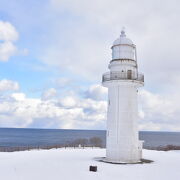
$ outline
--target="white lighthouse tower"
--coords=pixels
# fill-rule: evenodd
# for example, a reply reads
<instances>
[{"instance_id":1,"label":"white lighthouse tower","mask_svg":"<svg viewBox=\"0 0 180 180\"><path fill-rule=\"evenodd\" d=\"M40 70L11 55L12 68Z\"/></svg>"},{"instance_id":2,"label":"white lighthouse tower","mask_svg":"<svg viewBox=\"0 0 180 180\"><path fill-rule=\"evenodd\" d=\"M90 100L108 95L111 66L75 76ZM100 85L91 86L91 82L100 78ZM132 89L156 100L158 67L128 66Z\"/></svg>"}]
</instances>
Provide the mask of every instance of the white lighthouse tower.
<instances>
[{"instance_id":1,"label":"white lighthouse tower","mask_svg":"<svg viewBox=\"0 0 180 180\"><path fill-rule=\"evenodd\" d=\"M138 103L137 98L138 88L144 85L144 76L138 73L138 70L136 54L136 47L131 40L126 37L124 29L122 30L119 38L114 41L112 48L112 59L110 62L109 67L110 71L104 74L103 73L102 82L103 86L108 87L108 101L107 124L106 147L106 156L105 161L115 163L136 163L141 161L142 155L142 141L139 141L138 130Z\"/></svg>"}]
</instances>

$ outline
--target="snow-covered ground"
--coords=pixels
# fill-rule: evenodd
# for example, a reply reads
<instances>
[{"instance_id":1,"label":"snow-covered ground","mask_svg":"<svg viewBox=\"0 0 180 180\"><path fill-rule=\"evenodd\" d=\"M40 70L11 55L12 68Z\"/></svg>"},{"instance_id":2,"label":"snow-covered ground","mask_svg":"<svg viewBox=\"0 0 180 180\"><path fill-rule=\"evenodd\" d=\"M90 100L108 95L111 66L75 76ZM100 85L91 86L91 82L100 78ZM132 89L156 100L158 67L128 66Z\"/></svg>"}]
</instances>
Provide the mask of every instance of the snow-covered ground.
<instances>
[{"instance_id":1,"label":"snow-covered ground","mask_svg":"<svg viewBox=\"0 0 180 180\"><path fill-rule=\"evenodd\" d=\"M0 179L5 180L180 180L180 151L171 151L167 152L147 150L143 150L144 158L154 160L154 162L149 164L118 165L111 164L107 163L99 162L94 159L96 157L105 157L105 149L53 149L51 150L37 150L17 152L9 152L11 153L1 152L0 155ZM89 172L89 165L98 165L98 172Z\"/></svg>"}]
</instances>

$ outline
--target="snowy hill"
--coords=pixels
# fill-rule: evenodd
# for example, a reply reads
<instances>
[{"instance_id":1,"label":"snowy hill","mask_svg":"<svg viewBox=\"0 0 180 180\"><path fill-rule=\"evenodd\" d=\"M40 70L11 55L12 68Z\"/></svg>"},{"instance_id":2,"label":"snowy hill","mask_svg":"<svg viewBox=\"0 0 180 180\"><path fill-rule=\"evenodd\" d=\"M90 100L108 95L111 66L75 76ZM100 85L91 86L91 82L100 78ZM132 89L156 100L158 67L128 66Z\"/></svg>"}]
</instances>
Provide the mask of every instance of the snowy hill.
<instances>
[{"instance_id":1,"label":"snowy hill","mask_svg":"<svg viewBox=\"0 0 180 180\"><path fill-rule=\"evenodd\" d=\"M116 165L107 163L99 162L94 159L96 157L105 157L105 149L54 149L50 150L39 150L16 152L10 153L0 152L0 165L1 179L6 180L70 180L169 180L171 179L176 180L180 180L180 151L173 151L165 152L161 151L143 150L144 158L153 160L155 162L148 164L120 165ZM98 165L98 172L89 172L89 165Z\"/></svg>"}]
</instances>

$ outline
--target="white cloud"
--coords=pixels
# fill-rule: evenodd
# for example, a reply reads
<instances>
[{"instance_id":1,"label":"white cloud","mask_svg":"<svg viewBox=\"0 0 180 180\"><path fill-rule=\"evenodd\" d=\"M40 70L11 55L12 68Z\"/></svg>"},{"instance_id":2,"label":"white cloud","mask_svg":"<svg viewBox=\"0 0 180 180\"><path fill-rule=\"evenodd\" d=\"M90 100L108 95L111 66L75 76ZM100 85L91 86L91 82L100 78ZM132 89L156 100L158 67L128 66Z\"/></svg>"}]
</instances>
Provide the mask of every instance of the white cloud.
<instances>
[{"instance_id":1,"label":"white cloud","mask_svg":"<svg viewBox=\"0 0 180 180\"><path fill-rule=\"evenodd\" d=\"M100 102L102 101L97 102L93 100L89 99L83 99L79 98L73 99L70 97L61 98L60 103L58 99L55 101L43 101L39 99L31 98L26 98L25 95L18 93L12 95L13 99L8 98L3 100L0 105L0 123L1 127L37 127L38 124L42 128L72 128L89 129L103 128L104 122L105 120L106 102ZM62 101L65 104L61 105Z\"/></svg>"},{"instance_id":2,"label":"white cloud","mask_svg":"<svg viewBox=\"0 0 180 180\"><path fill-rule=\"evenodd\" d=\"M2 80L0 80L0 92L12 91L16 91L19 90L19 86L18 82L13 81L4 79Z\"/></svg>"},{"instance_id":3,"label":"white cloud","mask_svg":"<svg viewBox=\"0 0 180 180\"><path fill-rule=\"evenodd\" d=\"M41 100L48 100L56 96L57 94L57 93L56 89L52 88L51 88L49 89L48 89L44 92L43 93L41 98L43 99Z\"/></svg>"},{"instance_id":4,"label":"white cloud","mask_svg":"<svg viewBox=\"0 0 180 180\"><path fill-rule=\"evenodd\" d=\"M63 107L69 108L77 106L77 101L75 97L67 96L63 98L61 98L60 102Z\"/></svg>"},{"instance_id":5,"label":"white cloud","mask_svg":"<svg viewBox=\"0 0 180 180\"><path fill-rule=\"evenodd\" d=\"M8 61L10 57L16 54L17 52L17 47L13 44L15 43L13 42L18 40L18 35L19 37L18 33L13 25L8 22L6 22L0 21L0 61Z\"/></svg>"},{"instance_id":6,"label":"white cloud","mask_svg":"<svg viewBox=\"0 0 180 180\"><path fill-rule=\"evenodd\" d=\"M122 26L126 26L127 36L132 39L137 46L139 67L145 74L145 87L153 92L146 90L141 91L140 124L140 128L144 130L180 130L180 124L178 118L180 114L179 108L180 68L180 53L178 48L180 45L180 24L178 20L180 16L179 6L180 2L176 0L169 1L164 0L163 3L159 0L144 1L140 0L133 1L131 0L93 0L89 1L77 0L50 0L51 4L48 4L48 13L42 15L49 24L47 28L47 36L42 35L43 41L40 58L45 64L55 66L62 73L69 71L78 75L77 79L83 81L87 78L100 82L102 73L107 70L108 64L111 59L111 52L110 47L112 43L119 35ZM0 80L1 101L0 106L0 125L12 127L43 127L52 128L56 127L63 128L101 128L105 127L106 112L106 103L105 98L108 91L99 85L93 85L81 95L76 94L72 81L66 78L61 78L56 80L57 89L51 88L44 92L41 99L35 98L29 98L23 93L19 92L6 95L1 95L5 92L18 91L19 87L18 83L8 80ZM0 21L0 61L8 61L10 57L16 54L29 54L27 49L20 51L15 44L19 37L17 30L12 24L8 22ZM34 17L27 13L28 23L25 28L30 27L36 28L42 25L41 22L45 22L42 17L34 19ZM33 69L41 70L46 68L37 65ZM58 91L60 88L68 92L64 95L62 91ZM81 88L76 84L77 92ZM49 20L53 17L53 22Z\"/></svg>"},{"instance_id":7,"label":"white cloud","mask_svg":"<svg viewBox=\"0 0 180 180\"><path fill-rule=\"evenodd\" d=\"M90 86L87 92L86 93L87 97L91 98L95 100L102 100L106 99L108 91L109 90L101 85L96 84L91 86Z\"/></svg>"},{"instance_id":8,"label":"white cloud","mask_svg":"<svg viewBox=\"0 0 180 180\"><path fill-rule=\"evenodd\" d=\"M32 98L28 98L24 93L18 92L4 95L0 95L0 127L28 127L51 128L66 128L89 129L105 129L106 125L107 107L107 102L101 98L100 91L107 95L107 92L102 89L97 85L93 85L85 92L93 92L90 96L84 97L75 93L70 94L65 96L62 94L58 94L56 89L51 88L46 91L46 99ZM157 130L176 131L180 130L180 121L178 117L180 116L179 103L179 94L174 94L169 97L163 96L165 95L154 94L146 90L141 90L139 98L140 102L139 115L139 126L140 130ZM5 89L8 91L11 89L18 90L19 88L11 86L13 87Z\"/></svg>"},{"instance_id":9,"label":"white cloud","mask_svg":"<svg viewBox=\"0 0 180 180\"><path fill-rule=\"evenodd\" d=\"M179 98L180 78L180 63L179 59L180 55L179 49L180 43L179 38L180 24L177 20L180 16L179 6L180 2L175 0L170 1L166 0L162 2L159 0L146 1L138 0L137 1L125 0L120 1L116 0L109 1L107 0L94 0L90 1L76 0L51 0L52 11L59 18L65 11L68 17L64 16L64 21L55 21L54 26L54 31L50 37L53 43L48 43L41 57L46 64L55 66L61 69L72 72L80 76L80 78L88 78L100 82L102 73L106 70L111 59L111 52L110 47L115 39L119 36L122 26L126 27L127 35L137 46L139 70L145 74L145 87L147 90L141 91L141 99L142 106L139 113L141 118L140 124L140 128L146 130L179 130L179 108L180 104L178 100ZM91 87L86 93L87 97L97 100L102 100L103 96L100 87Z\"/></svg>"},{"instance_id":10,"label":"white cloud","mask_svg":"<svg viewBox=\"0 0 180 180\"><path fill-rule=\"evenodd\" d=\"M18 40L18 36L19 36L14 26L8 22L6 22L0 21L0 40L7 41L14 41Z\"/></svg>"},{"instance_id":11,"label":"white cloud","mask_svg":"<svg viewBox=\"0 0 180 180\"><path fill-rule=\"evenodd\" d=\"M43 94L42 99L36 98L28 98L25 93L20 92L4 93L11 91L20 89L18 83L8 80L0 80L0 86L3 93L0 96L0 127L28 127L51 128L65 128L96 129L100 129L104 128L105 124L106 114L106 101L96 101L92 99L88 98L82 98L74 93L64 96L62 94L58 94L56 89L52 88L46 90Z\"/></svg>"},{"instance_id":12,"label":"white cloud","mask_svg":"<svg viewBox=\"0 0 180 180\"><path fill-rule=\"evenodd\" d=\"M139 69L145 74L146 86L151 87L156 86L157 90L167 89L167 81L173 85L176 84L172 81L179 75L180 62L179 61L180 53L178 49L180 45L179 36L180 24L177 20L180 16L180 12L178 8L179 2L175 0L170 1L166 0L162 2L154 0L148 2L140 0L135 1L127 0L120 1L116 0L109 1L107 0L94 0L90 1L76 0L51 0L52 13L56 15L56 17L62 18L62 14L64 11L67 16L63 16L63 21L54 21L52 34L48 35L52 43L47 43L41 57L42 61L49 65L57 66L61 70L71 71L83 78L87 78L100 81L102 73L107 70L108 63L111 59L111 52L110 48L114 40L119 36L122 26L125 26L127 30L127 36L131 38L137 46ZM165 18L165 14L169 15Z\"/></svg>"},{"instance_id":13,"label":"white cloud","mask_svg":"<svg viewBox=\"0 0 180 180\"><path fill-rule=\"evenodd\" d=\"M144 130L158 130L175 131L179 131L180 129L180 118L179 120L180 112L179 105L180 105L179 101L180 95L178 94L173 94L170 96L155 94L152 93L145 90L141 90L143 91L140 91L140 101L141 105L140 110L140 118L141 116L140 124L140 128Z\"/></svg>"},{"instance_id":14,"label":"white cloud","mask_svg":"<svg viewBox=\"0 0 180 180\"><path fill-rule=\"evenodd\" d=\"M54 84L58 87L62 87L60 88L67 86L69 86L72 82L72 80L68 78L64 77L60 77L62 78L58 78L54 80Z\"/></svg>"},{"instance_id":15,"label":"white cloud","mask_svg":"<svg viewBox=\"0 0 180 180\"><path fill-rule=\"evenodd\" d=\"M26 95L23 93L14 93L11 95L12 97L13 98L17 101L25 101L26 99Z\"/></svg>"},{"instance_id":16,"label":"white cloud","mask_svg":"<svg viewBox=\"0 0 180 180\"><path fill-rule=\"evenodd\" d=\"M5 43L0 43L0 61L8 61L11 56L15 55L15 54L17 51L17 49L15 45L11 42L3 42Z\"/></svg>"}]
</instances>

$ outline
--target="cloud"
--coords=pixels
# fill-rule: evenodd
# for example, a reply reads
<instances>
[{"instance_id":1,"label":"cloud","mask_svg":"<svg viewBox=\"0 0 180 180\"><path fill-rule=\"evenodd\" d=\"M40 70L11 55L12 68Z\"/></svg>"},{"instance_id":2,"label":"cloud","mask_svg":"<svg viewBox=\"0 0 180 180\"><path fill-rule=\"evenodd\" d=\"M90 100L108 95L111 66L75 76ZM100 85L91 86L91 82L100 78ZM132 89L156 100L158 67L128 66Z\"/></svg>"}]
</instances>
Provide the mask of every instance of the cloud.
<instances>
[{"instance_id":1,"label":"cloud","mask_svg":"<svg viewBox=\"0 0 180 180\"><path fill-rule=\"evenodd\" d=\"M86 92L86 97L88 97L95 100L105 100L107 97L108 89L104 87L101 85L96 84L91 86L90 86L88 90Z\"/></svg>"},{"instance_id":2,"label":"cloud","mask_svg":"<svg viewBox=\"0 0 180 180\"><path fill-rule=\"evenodd\" d=\"M107 70L108 64L111 59L111 46L113 41L119 36L122 26L126 26L126 34L137 45L139 70L145 74L145 90L140 91L140 129L145 130L179 130L179 111L180 65L179 59L180 55L179 49L180 43L179 38L180 24L177 20L180 16L179 6L180 2L176 0L170 1L166 0L162 2L158 0L145 1L139 0L135 1L129 0L93 0L89 1L77 0L50 0L49 4L44 3L42 10L49 13L42 13L41 18L34 18L39 12L39 6L43 3L37 4L32 2L35 8L32 15L32 11L27 11L26 18L22 17L23 12L17 14L11 7L21 10L23 4L16 3L7 8L7 12L19 22L24 23L21 31L28 33L34 38L38 37L38 42L37 47L38 56L44 64L39 66L39 62L32 67L37 71L42 70L46 71L57 69L66 78L57 78L52 84L53 88L46 89L42 94L42 98L31 98L22 92L19 92L19 86L17 82L6 80L0 80L0 125L16 127L79 128L90 128L101 129L105 127L106 113L106 104L107 90L99 85L102 74ZM0 21L0 61L7 61L14 55L28 55L28 49L19 50L16 45L19 35L16 29L10 22ZM29 6L27 3L23 9L28 10ZM31 33L32 28L38 29L38 33L34 31ZM96 83L88 88L86 87L91 83ZM73 83L75 78L78 83ZM42 36L38 35L41 30Z\"/></svg>"},{"instance_id":3,"label":"cloud","mask_svg":"<svg viewBox=\"0 0 180 180\"><path fill-rule=\"evenodd\" d=\"M49 89L47 89L47 90L43 92L41 99L42 97L42 100L47 100L52 98L56 96L57 94L57 93L56 89L52 88Z\"/></svg>"},{"instance_id":4,"label":"cloud","mask_svg":"<svg viewBox=\"0 0 180 180\"><path fill-rule=\"evenodd\" d=\"M14 127L33 128L37 127L42 128L65 128L88 129L102 129L105 127L106 111L107 105L106 101L97 101L89 98L85 98L81 97L77 94L71 93L65 96L62 94L58 94L56 89L52 88L45 90L42 94L42 99L38 98L30 98L24 93L19 91L19 87L18 83L8 80L0 80L0 88L1 92L0 97L0 127Z\"/></svg>"},{"instance_id":5,"label":"cloud","mask_svg":"<svg viewBox=\"0 0 180 180\"><path fill-rule=\"evenodd\" d=\"M75 97L67 96L63 98L61 98L60 103L63 107L70 108L76 107L77 105L77 99Z\"/></svg>"},{"instance_id":6,"label":"cloud","mask_svg":"<svg viewBox=\"0 0 180 180\"><path fill-rule=\"evenodd\" d=\"M39 99L33 98L28 98L22 93L11 94L11 98L7 98L2 101L0 105L0 123L1 127L36 127L47 128L67 128L94 129L98 128L102 129L104 125L105 118L106 102L100 101L97 102L91 99L85 99L68 97L64 97L59 100L57 99L56 101L48 100L44 101Z\"/></svg>"},{"instance_id":7,"label":"cloud","mask_svg":"<svg viewBox=\"0 0 180 180\"><path fill-rule=\"evenodd\" d=\"M95 84L81 94L73 93L66 94L58 93L57 89L52 88L45 90L42 94L43 99L37 98L30 98L25 94L19 91L19 83L8 80L0 80L0 89L2 89L0 96L0 127L9 127L50 128L59 128L82 129L106 129L107 103L103 96L107 96L107 91L99 85ZM179 102L180 94L174 94L168 97L147 91L148 90L139 90L139 130L155 130L178 131L180 130L180 121L178 117L180 117ZM3 88L2 84L11 84ZM82 95L86 93L86 96Z\"/></svg>"},{"instance_id":8,"label":"cloud","mask_svg":"<svg viewBox=\"0 0 180 180\"><path fill-rule=\"evenodd\" d=\"M11 56L15 55L15 54L17 51L17 49L15 45L14 46L12 42L3 42L5 43L1 43L0 46L0 61L8 61Z\"/></svg>"},{"instance_id":9,"label":"cloud","mask_svg":"<svg viewBox=\"0 0 180 180\"><path fill-rule=\"evenodd\" d=\"M101 81L101 76L106 70L111 59L111 52L110 48L114 40L119 36L122 26L126 26L126 33L128 37L132 39L137 46L139 71L145 74L145 86L146 90L141 90L141 104L139 113L140 119L140 129L149 130L179 130L179 108L180 104L178 100L179 98L180 78L180 63L179 59L180 55L179 49L180 43L179 38L180 24L177 20L180 16L179 6L180 2L174 0L170 1L166 0L162 2L158 0L147 1L137 0L138 1L124 0L120 1L116 0L109 1L105 0L92 1L86 2L82 0L51 0L51 4L52 12L63 21L54 22L54 28L53 32L50 36L52 43L48 43L40 59L46 64L58 67L60 70L72 72L81 78L93 80L93 82ZM103 98L106 93L101 91L101 87L93 86L85 92L85 97L90 99L104 101Z\"/></svg>"},{"instance_id":10,"label":"cloud","mask_svg":"<svg viewBox=\"0 0 180 180\"><path fill-rule=\"evenodd\" d=\"M81 0L73 1L75 0L51 0L50 8L51 8L54 15L60 18L51 26L53 27L52 34L49 34L49 38L51 39L51 43L47 43L40 57L44 63L52 66L59 67L60 71L68 71L77 75L83 78L92 80L96 82L101 80L101 74L107 70L108 64L111 59L111 52L110 48L113 42L119 35L122 27L125 26L127 36L132 39L137 46L139 69L141 71L145 74L146 86L149 90L155 87L157 92L167 89L168 84L167 81L173 86L175 84L174 79L180 75L178 70L180 67L179 59L180 55L178 48L180 45L179 37L180 25L176 18L180 17L180 13L178 8L179 2L175 0L170 1L166 0L162 3L159 1L154 0L146 2L141 0L134 1L128 0L121 0L123 1L114 0L110 1L106 0L102 1L103 0L85 2ZM165 18L166 13L169 15Z\"/></svg>"},{"instance_id":11,"label":"cloud","mask_svg":"<svg viewBox=\"0 0 180 180\"><path fill-rule=\"evenodd\" d=\"M26 95L23 93L13 93L11 96L14 100L19 101L24 101L26 99Z\"/></svg>"},{"instance_id":12,"label":"cloud","mask_svg":"<svg viewBox=\"0 0 180 180\"><path fill-rule=\"evenodd\" d=\"M140 123L140 128L144 130L155 130L174 131L179 131L180 129L180 120L179 118L180 114L179 105L179 101L180 95L178 94L172 94L172 95L168 97L165 95L154 94L146 90L142 90L141 92L140 90L140 105L141 103L140 110L140 118L141 116Z\"/></svg>"},{"instance_id":13,"label":"cloud","mask_svg":"<svg viewBox=\"0 0 180 180\"><path fill-rule=\"evenodd\" d=\"M19 90L19 86L18 82L4 79L2 80L0 80L0 92L12 91L16 91Z\"/></svg>"},{"instance_id":14,"label":"cloud","mask_svg":"<svg viewBox=\"0 0 180 180\"><path fill-rule=\"evenodd\" d=\"M17 48L14 44L14 42L18 40L18 35L19 37L18 33L13 25L8 22L6 22L0 21L0 61L8 61L10 57L16 54L17 52Z\"/></svg>"},{"instance_id":15,"label":"cloud","mask_svg":"<svg viewBox=\"0 0 180 180\"><path fill-rule=\"evenodd\" d=\"M8 22L6 22L0 21L0 40L3 41L13 41L11 42L18 40L18 36L19 36L14 26Z\"/></svg>"},{"instance_id":16,"label":"cloud","mask_svg":"<svg viewBox=\"0 0 180 180\"><path fill-rule=\"evenodd\" d=\"M56 79L56 83L60 86L64 86L70 83L72 81L70 79L63 77L65 78L60 78Z\"/></svg>"}]
</instances>

